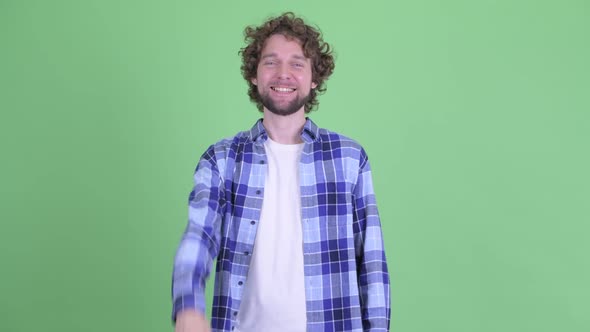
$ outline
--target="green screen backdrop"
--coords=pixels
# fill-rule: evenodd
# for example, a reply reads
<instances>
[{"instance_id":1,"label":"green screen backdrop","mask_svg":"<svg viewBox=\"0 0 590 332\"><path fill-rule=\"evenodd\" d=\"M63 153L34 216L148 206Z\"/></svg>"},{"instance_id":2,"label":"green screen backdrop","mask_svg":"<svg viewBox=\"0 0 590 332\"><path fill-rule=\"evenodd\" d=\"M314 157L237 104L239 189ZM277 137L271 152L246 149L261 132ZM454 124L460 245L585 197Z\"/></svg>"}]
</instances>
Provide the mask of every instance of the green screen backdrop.
<instances>
[{"instance_id":1,"label":"green screen backdrop","mask_svg":"<svg viewBox=\"0 0 590 332\"><path fill-rule=\"evenodd\" d=\"M530 0L272 1L174 1L102 0L70 1L0 0L0 331L173 331L170 319L170 279L175 250L185 226L193 172L200 154L213 142L249 128L260 115L248 99L239 70L243 28L290 9L319 27L336 52L336 68L317 112L310 115L318 124L358 140L366 149L371 159L392 281L392 332L590 331L590 60L590 4L587 0L537 1Z\"/></svg>"}]
</instances>

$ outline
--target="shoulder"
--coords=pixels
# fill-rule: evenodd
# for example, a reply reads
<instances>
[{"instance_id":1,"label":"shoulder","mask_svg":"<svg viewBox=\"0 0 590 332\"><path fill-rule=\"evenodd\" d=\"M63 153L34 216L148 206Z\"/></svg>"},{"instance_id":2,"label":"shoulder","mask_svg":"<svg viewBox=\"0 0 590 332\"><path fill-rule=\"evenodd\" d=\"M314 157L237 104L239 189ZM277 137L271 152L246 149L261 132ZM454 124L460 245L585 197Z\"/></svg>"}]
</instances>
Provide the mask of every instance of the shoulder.
<instances>
[{"instance_id":1,"label":"shoulder","mask_svg":"<svg viewBox=\"0 0 590 332\"><path fill-rule=\"evenodd\" d=\"M349 137L331 130L324 128L319 128L318 132L320 140L323 142L332 143L336 143L351 148L362 149L362 146L355 140Z\"/></svg>"},{"instance_id":2,"label":"shoulder","mask_svg":"<svg viewBox=\"0 0 590 332\"><path fill-rule=\"evenodd\" d=\"M226 159L232 154L231 151L235 151L238 146L250 143L251 142L251 136L249 131L241 131L234 135L221 139L209 146L202 156L203 159L209 160L213 162L218 162Z\"/></svg>"},{"instance_id":3,"label":"shoulder","mask_svg":"<svg viewBox=\"0 0 590 332\"><path fill-rule=\"evenodd\" d=\"M253 142L251 141L249 131L242 131L233 136L224 138L210 145L201 156L197 166L197 171L201 168L210 169L215 171L223 177L227 170L232 168L232 166L235 162L236 158L240 151L249 150L248 148L243 148Z\"/></svg>"},{"instance_id":4,"label":"shoulder","mask_svg":"<svg viewBox=\"0 0 590 332\"><path fill-rule=\"evenodd\" d=\"M351 157L359 161L360 164L364 164L368 158L365 150L361 144L356 140L342 134L323 128L319 128L318 132L319 140L322 150L338 151L344 157Z\"/></svg>"}]
</instances>

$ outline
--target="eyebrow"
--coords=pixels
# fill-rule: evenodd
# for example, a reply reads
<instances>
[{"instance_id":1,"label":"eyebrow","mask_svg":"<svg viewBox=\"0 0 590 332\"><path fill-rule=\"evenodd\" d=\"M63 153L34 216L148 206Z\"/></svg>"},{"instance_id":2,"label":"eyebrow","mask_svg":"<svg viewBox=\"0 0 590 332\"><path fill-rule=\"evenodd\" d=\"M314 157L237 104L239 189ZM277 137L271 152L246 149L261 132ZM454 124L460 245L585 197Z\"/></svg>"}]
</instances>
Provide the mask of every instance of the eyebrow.
<instances>
[{"instance_id":1,"label":"eyebrow","mask_svg":"<svg viewBox=\"0 0 590 332\"><path fill-rule=\"evenodd\" d=\"M266 54L261 57L261 60L264 59L276 57L279 56L275 53L268 53L270 54ZM293 55L292 58L294 58L298 60L302 60L304 61L308 59L305 56L301 55Z\"/></svg>"}]
</instances>

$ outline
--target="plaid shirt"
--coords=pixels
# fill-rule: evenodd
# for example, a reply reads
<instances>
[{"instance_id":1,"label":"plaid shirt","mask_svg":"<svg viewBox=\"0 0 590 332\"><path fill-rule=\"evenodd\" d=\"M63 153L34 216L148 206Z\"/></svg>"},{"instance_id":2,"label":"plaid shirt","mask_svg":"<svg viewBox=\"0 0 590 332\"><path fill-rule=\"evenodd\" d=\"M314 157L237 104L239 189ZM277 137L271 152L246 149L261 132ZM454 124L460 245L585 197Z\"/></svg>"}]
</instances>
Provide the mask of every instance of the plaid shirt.
<instances>
[{"instance_id":1,"label":"plaid shirt","mask_svg":"<svg viewBox=\"0 0 590 332\"><path fill-rule=\"evenodd\" d=\"M303 240L304 272L307 320L307 331L388 331L390 317L389 280L378 212L374 195L370 167L366 153L358 143L341 135L319 128L308 118L301 134L304 146L299 165ZM214 331L232 331L239 310L261 211L267 165L264 142L268 137L260 119L252 129L212 145L202 156L194 174L195 186L189 197L189 221L176 255L172 282L173 316L185 309L205 310L205 283L215 258L217 258L211 326Z\"/></svg>"}]
</instances>

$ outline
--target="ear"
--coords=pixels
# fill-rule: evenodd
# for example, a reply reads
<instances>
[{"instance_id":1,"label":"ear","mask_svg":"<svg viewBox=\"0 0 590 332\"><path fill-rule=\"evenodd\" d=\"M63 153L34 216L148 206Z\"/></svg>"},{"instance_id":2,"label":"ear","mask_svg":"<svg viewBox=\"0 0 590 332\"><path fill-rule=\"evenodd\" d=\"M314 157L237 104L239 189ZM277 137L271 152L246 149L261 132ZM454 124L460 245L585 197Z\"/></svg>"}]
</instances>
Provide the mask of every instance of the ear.
<instances>
[{"instance_id":1,"label":"ear","mask_svg":"<svg viewBox=\"0 0 590 332\"><path fill-rule=\"evenodd\" d=\"M314 89L317 87L317 84L314 82L311 83L311 88Z\"/></svg>"},{"instance_id":2,"label":"ear","mask_svg":"<svg viewBox=\"0 0 590 332\"><path fill-rule=\"evenodd\" d=\"M257 79L256 78L252 78L251 81L252 84L257 85Z\"/></svg>"}]
</instances>

